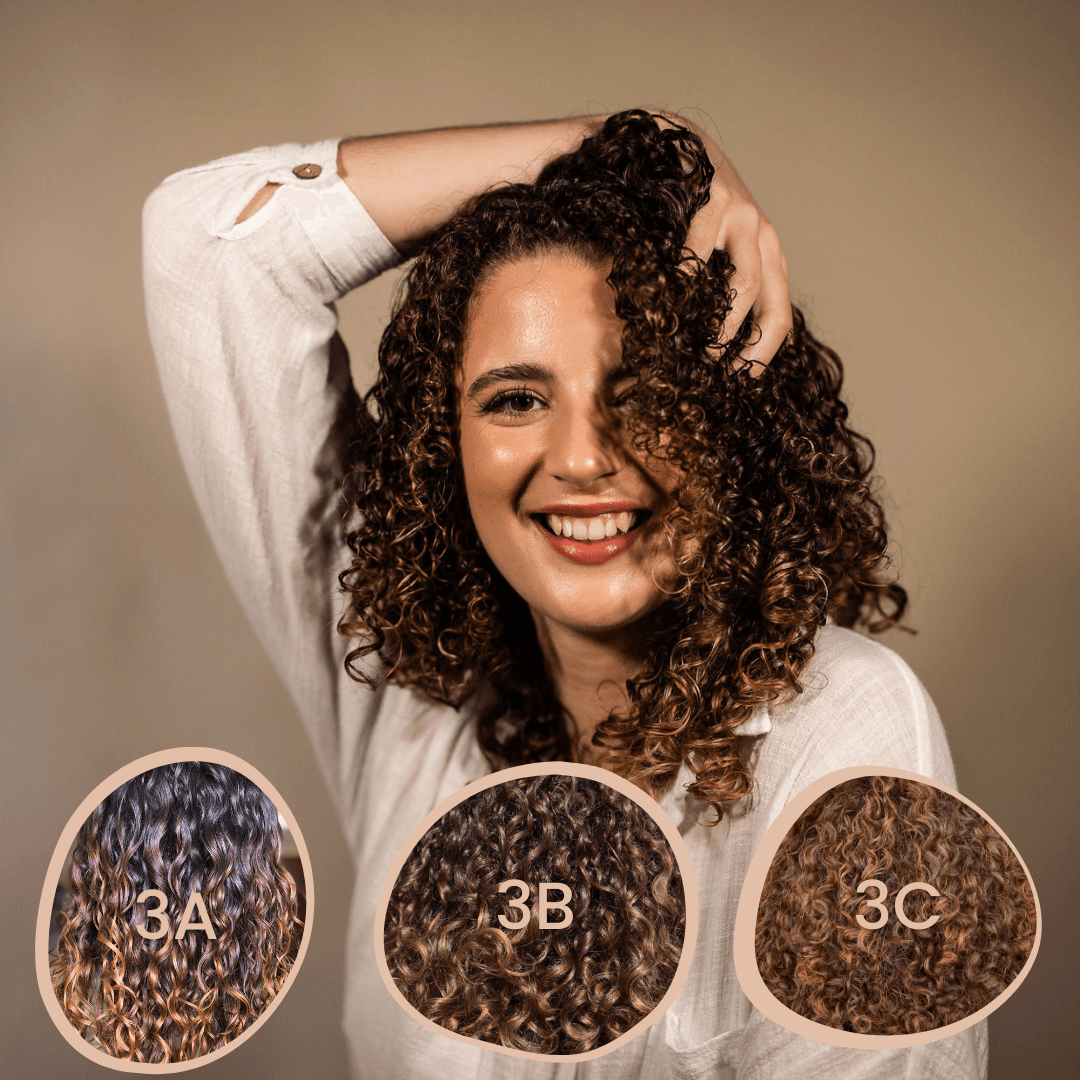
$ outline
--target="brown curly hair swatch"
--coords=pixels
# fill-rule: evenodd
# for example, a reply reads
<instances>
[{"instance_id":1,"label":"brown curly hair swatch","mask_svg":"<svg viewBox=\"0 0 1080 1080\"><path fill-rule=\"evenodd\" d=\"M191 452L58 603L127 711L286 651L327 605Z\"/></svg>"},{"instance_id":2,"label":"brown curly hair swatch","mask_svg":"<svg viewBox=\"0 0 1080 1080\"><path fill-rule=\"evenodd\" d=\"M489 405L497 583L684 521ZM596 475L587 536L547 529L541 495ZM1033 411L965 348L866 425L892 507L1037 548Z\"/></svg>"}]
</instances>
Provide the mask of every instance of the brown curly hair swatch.
<instances>
[{"instance_id":1,"label":"brown curly hair swatch","mask_svg":"<svg viewBox=\"0 0 1080 1080\"><path fill-rule=\"evenodd\" d=\"M685 897L675 854L657 824L641 806L602 783L568 775L543 775L496 784L456 805L428 830L406 860L391 895L384 926L385 958L396 987L417 1011L449 1031L487 1042L536 1053L567 1055L592 1051L628 1032L656 1008L675 976L682 950L685 924ZM542 928L535 898L543 882L565 884L571 924L561 928L554 910L549 928ZM498 916L513 922L525 920L508 902L518 891L500 891L500 885L515 878L530 886L528 922L520 929L505 929Z\"/></svg>"},{"instance_id":2,"label":"brown curly hair swatch","mask_svg":"<svg viewBox=\"0 0 1080 1080\"><path fill-rule=\"evenodd\" d=\"M839 784L813 803L788 834L773 859L758 908L755 943L758 968L769 991L792 1011L826 1026L863 1034L894 1035L929 1031L962 1020L991 1002L1018 976L1032 950L1037 924L1035 899L1026 871L1006 839L973 807L931 785L891 776L865 776Z\"/></svg>"},{"instance_id":3,"label":"brown curly hair swatch","mask_svg":"<svg viewBox=\"0 0 1080 1080\"><path fill-rule=\"evenodd\" d=\"M277 809L257 785L237 771L215 763L188 760L149 770L121 785L99 805L78 833L72 864L73 893L51 967L53 987L65 1015L83 1037L113 1057L148 1063L181 1062L204 1055L232 1041L258 1017L283 988L299 949L302 933L295 882L280 864L280 832ZM185 911L193 894L200 894L205 908L181 936ZM210 922L214 937L194 924ZM152 889L168 899L144 897Z\"/></svg>"}]
</instances>

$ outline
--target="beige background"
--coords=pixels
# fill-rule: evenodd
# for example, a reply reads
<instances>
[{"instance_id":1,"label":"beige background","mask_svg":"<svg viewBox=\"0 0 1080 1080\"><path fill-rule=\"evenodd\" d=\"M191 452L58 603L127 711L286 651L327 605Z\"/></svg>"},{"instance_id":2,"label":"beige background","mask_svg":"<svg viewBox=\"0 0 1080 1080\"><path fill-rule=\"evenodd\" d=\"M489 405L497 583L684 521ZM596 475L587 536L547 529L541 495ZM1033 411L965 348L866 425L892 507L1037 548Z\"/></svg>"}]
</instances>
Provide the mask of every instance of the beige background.
<instances>
[{"instance_id":1,"label":"beige background","mask_svg":"<svg viewBox=\"0 0 1080 1080\"><path fill-rule=\"evenodd\" d=\"M1076 464L1078 235L1077 24L1073 3L870 3L691 0L596 2L136 2L6 3L0 17L3 215L2 576L4 923L10 936L1 994L5 1072L25 1079L108 1075L79 1058L54 1030L35 989L32 941L35 911L52 849L74 807L106 776L132 759L172 745L207 744L241 755L269 777L293 809L309 842L320 905L308 959L272 1024L203 1076L340 1076L342 945L350 883L346 850L295 712L231 597L200 524L177 459L147 344L139 290L139 211L144 197L168 172L256 144L406 128L560 115L641 105L702 109L783 237L798 301L847 362L855 419L877 441L918 637L892 636L936 697L950 735L962 790L1006 830L1031 868L1046 916L1042 951L1028 981L991 1022L992 1077L1065 1076L1074 1060L1075 981L1067 922L1077 894L1075 836L1077 651ZM391 283L367 287L344 304L344 333L361 368L373 352Z\"/></svg>"}]
</instances>

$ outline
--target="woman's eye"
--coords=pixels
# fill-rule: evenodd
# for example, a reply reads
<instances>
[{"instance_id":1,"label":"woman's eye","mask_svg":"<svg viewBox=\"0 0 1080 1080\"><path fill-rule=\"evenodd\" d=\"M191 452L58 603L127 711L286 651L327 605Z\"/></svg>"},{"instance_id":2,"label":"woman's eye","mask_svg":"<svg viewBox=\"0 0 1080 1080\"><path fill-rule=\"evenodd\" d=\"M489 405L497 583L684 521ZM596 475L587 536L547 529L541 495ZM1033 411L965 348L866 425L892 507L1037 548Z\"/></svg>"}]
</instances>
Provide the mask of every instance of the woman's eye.
<instances>
[{"instance_id":1,"label":"woman's eye","mask_svg":"<svg viewBox=\"0 0 1080 1080\"><path fill-rule=\"evenodd\" d=\"M493 413L512 416L520 415L537 410L543 406L542 400L536 395L530 391L522 389L502 392L493 398L482 408L485 413Z\"/></svg>"}]
</instances>

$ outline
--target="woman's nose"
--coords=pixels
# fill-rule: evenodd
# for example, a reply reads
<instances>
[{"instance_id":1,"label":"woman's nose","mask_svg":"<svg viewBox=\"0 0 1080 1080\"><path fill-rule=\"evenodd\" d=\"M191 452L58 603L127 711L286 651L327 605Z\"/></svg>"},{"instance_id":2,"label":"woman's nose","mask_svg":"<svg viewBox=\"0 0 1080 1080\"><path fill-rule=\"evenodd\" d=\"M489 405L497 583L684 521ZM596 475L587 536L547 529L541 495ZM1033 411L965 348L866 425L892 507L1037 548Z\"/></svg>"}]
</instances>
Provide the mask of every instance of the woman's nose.
<instances>
[{"instance_id":1,"label":"woman's nose","mask_svg":"<svg viewBox=\"0 0 1080 1080\"><path fill-rule=\"evenodd\" d=\"M577 485L586 485L618 471L621 457L618 447L617 435L609 419L594 407L563 410L550 429L550 440L547 449L547 469L552 476L565 482Z\"/></svg>"}]
</instances>

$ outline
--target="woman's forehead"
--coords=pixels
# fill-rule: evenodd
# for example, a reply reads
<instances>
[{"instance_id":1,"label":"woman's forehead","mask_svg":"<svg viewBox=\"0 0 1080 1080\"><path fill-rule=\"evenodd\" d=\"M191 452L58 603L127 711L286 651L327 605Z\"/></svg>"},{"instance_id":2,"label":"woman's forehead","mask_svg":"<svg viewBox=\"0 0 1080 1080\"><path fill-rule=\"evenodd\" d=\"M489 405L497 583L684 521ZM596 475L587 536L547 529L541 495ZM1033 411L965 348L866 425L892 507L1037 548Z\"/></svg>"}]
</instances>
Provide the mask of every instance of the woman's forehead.
<instances>
[{"instance_id":1,"label":"woman's forehead","mask_svg":"<svg viewBox=\"0 0 1080 1080\"><path fill-rule=\"evenodd\" d=\"M462 356L462 372L466 385L489 369L518 364L538 365L558 374L589 367L605 372L621 364L623 322L615 313L614 294L607 280L609 267L588 261L571 252L556 251L532 256L499 265L481 284L472 303Z\"/></svg>"}]
</instances>

